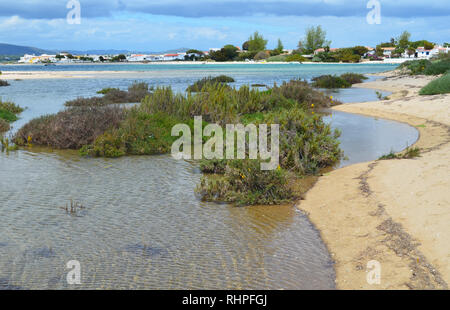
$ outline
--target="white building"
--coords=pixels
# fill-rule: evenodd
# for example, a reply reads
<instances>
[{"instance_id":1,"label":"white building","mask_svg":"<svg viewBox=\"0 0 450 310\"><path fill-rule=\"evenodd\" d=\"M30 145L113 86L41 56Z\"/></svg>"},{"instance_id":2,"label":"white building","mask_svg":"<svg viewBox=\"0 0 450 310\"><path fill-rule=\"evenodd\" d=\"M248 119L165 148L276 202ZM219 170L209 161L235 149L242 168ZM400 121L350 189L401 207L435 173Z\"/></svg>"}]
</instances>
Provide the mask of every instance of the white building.
<instances>
[{"instance_id":1,"label":"white building","mask_svg":"<svg viewBox=\"0 0 450 310\"><path fill-rule=\"evenodd\" d=\"M26 54L24 56L20 58L18 62L21 63L27 63L31 64L49 62L56 62L57 60L56 55L51 55L43 54L39 56Z\"/></svg>"}]
</instances>

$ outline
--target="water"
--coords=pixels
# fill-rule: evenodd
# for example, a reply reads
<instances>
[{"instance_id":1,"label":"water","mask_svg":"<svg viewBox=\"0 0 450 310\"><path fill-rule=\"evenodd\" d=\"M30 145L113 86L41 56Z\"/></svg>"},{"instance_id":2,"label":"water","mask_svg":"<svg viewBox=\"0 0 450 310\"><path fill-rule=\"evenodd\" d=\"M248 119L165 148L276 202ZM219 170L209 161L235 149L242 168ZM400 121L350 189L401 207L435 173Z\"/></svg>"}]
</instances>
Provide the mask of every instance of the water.
<instances>
[{"instance_id":1,"label":"water","mask_svg":"<svg viewBox=\"0 0 450 310\"><path fill-rule=\"evenodd\" d=\"M79 260L82 268L82 288L147 289L333 289L335 276L332 261L318 233L305 216L291 206L237 208L229 205L201 202L193 192L201 177L194 163L173 160L170 156L130 157L115 159L85 159L70 151L58 152L21 150L0 156L0 289L16 289L25 288L54 289L69 288L65 278L68 271L65 266L69 260ZM90 96L103 87L115 87L126 88L133 80L144 80L154 84L172 85L176 90L182 90L199 77L218 74L228 74L236 78L236 85L255 83L267 84L296 77L306 78L324 73L322 66L303 67L299 65L269 66L212 65L183 67L173 66L165 68L161 64L158 73L145 72L113 79L84 79L12 81L11 86L0 89L0 95L28 108L14 127L19 127L32 118L61 110L65 101L80 96ZM325 120L343 131L341 142L349 161L340 165L375 159L393 149L400 149L417 138L416 130L403 124L337 112ZM74 214L69 214L63 209L72 199L87 207ZM330 65L328 70L364 70L363 67ZM354 95L360 99L370 99L374 91L359 91ZM369 65L371 72L388 70L383 66ZM345 90L345 96L351 96L351 90ZM46 66L35 70L48 70Z\"/></svg>"}]
</instances>

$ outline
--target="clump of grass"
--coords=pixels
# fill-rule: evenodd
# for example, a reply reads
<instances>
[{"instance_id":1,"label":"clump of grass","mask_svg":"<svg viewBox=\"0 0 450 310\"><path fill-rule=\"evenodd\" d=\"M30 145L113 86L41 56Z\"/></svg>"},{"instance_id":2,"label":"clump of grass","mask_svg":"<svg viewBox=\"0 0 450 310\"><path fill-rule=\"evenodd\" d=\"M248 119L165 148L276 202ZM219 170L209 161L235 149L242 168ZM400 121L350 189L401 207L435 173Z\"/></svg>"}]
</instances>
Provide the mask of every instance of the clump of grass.
<instances>
[{"instance_id":1,"label":"clump of grass","mask_svg":"<svg viewBox=\"0 0 450 310\"><path fill-rule=\"evenodd\" d=\"M288 82L284 82L278 87L275 85L271 90L272 94L278 94L288 99L294 100L305 108L318 107L316 108L325 107L329 107L335 105L342 104L336 100L333 101L331 98L309 86L307 82L299 80L292 80Z\"/></svg>"},{"instance_id":2,"label":"clump of grass","mask_svg":"<svg viewBox=\"0 0 450 310\"><path fill-rule=\"evenodd\" d=\"M381 100L387 100L390 98L387 96L382 96L384 95L380 92L378 91L375 91L376 94L378 99Z\"/></svg>"},{"instance_id":3,"label":"clump of grass","mask_svg":"<svg viewBox=\"0 0 450 310\"><path fill-rule=\"evenodd\" d=\"M293 198L293 192L289 187L287 174L285 170L280 169L268 171L261 171L259 160L231 160L228 164L223 175L218 177L202 177L201 182L196 190L200 194L204 200L211 201L220 201L233 203L240 206L253 205L260 204L258 205L280 204L288 201Z\"/></svg>"},{"instance_id":4,"label":"clump of grass","mask_svg":"<svg viewBox=\"0 0 450 310\"><path fill-rule=\"evenodd\" d=\"M450 72L445 75L439 78L432 81L422 88L419 93L421 95L430 95L443 94L450 93Z\"/></svg>"},{"instance_id":5,"label":"clump of grass","mask_svg":"<svg viewBox=\"0 0 450 310\"><path fill-rule=\"evenodd\" d=\"M420 148L416 147L412 148L408 147L403 153L397 154L396 153L392 151L388 154L382 156L377 160L381 160L400 159L410 159L418 157L420 157Z\"/></svg>"},{"instance_id":6,"label":"clump of grass","mask_svg":"<svg viewBox=\"0 0 450 310\"><path fill-rule=\"evenodd\" d=\"M19 148L18 147L17 145L11 145L9 139L1 136L0 137L1 152L6 152L7 153L11 151L15 151Z\"/></svg>"},{"instance_id":7,"label":"clump of grass","mask_svg":"<svg viewBox=\"0 0 450 310\"><path fill-rule=\"evenodd\" d=\"M347 88L351 87L352 84L350 83L346 80L341 77L334 75L323 75L321 76L315 77L312 79L312 83L313 87L322 88Z\"/></svg>"},{"instance_id":8,"label":"clump of grass","mask_svg":"<svg viewBox=\"0 0 450 310\"><path fill-rule=\"evenodd\" d=\"M188 87L186 91L191 92L201 92L204 87L209 84L223 84L232 83L236 81L231 77L224 75L219 75L221 76L213 77L210 76L197 81L193 84Z\"/></svg>"},{"instance_id":9,"label":"clump of grass","mask_svg":"<svg viewBox=\"0 0 450 310\"><path fill-rule=\"evenodd\" d=\"M9 86L10 86L9 82L6 80L0 80L0 87Z\"/></svg>"},{"instance_id":10,"label":"clump of grass","mask_svg":"<svg viewBox=\"0 0 450 310\"><path fill-rule=\"evenodd\" d=\"M115 88L105 88L97 92L105 95L103 97L79 98L65 102L65 106L72 107L76 107L95 106L99 107L113 104L132 103L139 102L147 96L151 94L151 89L147 83L138 83L136 82L129 86L127 91L123 91L119 89Z\"/></svg>"},{"instance_id":11,"label":"clump of grass","mask_svg":"<svg viewBox=\"0 0 450 310\"><path fill-rule=\"evenodd\" d=\"M10 123L15 121L18 120L18 117L13 113L5 109L0 108L0 119L2 119Z\"/></svg>"},{"instance_id":12,"label":"clump of grass","mask_svg":"<svg viewBox=\"0 0 450 310\"><path fill-rule=\"evenodd\" d=\"M109 92L113 90L118 90L118 88L104 88L101 90L97 91L97 94L103 94L103 95L108 93Z\"/></svg>"},{"instance_id":13,"label":"clump of grass","mask_svg":"<svg viewBox=\"0 0 450 310\"><path fill-rule=\"evenodd\" d=\"M1 118L0 118L0 134L4 133L5 132L9 131L10 127L10 123L5 120Z\"/></svg>"},{"instance_id":14,"label":"clump of grass","mask_svg":"<svg viewBox=\"0 0 450 310\"><path fill-rule=\"evenodd\" d=\"M87 208L79 202L75 201L75 203L72 198L70 201L71 202L60 208L64 210L65 210L67 214L74 216L78 215L79 210L83 210Z\"/></svg>"},{"instance_id":15,"label":"clump of grass","mask_svg":"<svg viewBox=\"0 0 450 310\"><path fill-rule=\"evenodd\" d=\"M401 64L398 68L406 70L412 75L417 75L421 74L428 75L437 75L444 74L450 70L450 59L446 57L443 57L432 61L423 59L419 60L408 61Z\"/></svg>"},{"instance_id":16,"label":"clump of grass","mask_svg":"<svg viewBox=\"0 0 450 310\"><path fill-rule=\"evenodd\" d=\"M112 129L97 137L91 145L84 146L80 151L82 155L87 155L97 157L118 157L126 155L150 155L165 154L170 152L172 144L179 137L171 137L171 128L182 121L181 120L169 115L159 112L151 114L144 112L138 108L132 108L128 113L127 118L124 120L119 128Z\"/></svg>"},{"instance_id":17,"label":"clump of grass","mask_svg":"<svg viewBox=\"0 0 450 310\"><path fill-rule=\"evenodd\" d=\"M19 114L23 112L24 110L25 109L21 107L12 102L0 100L0 109L9 111L10 112L15 114Z\"/></svg>"},{"instance_id":18,"label":"clump of grass","mask_svg":"<svg viewBox=\"0 0 450 310\"><path fill-rule=\"evenodd\" d=\"M362 83L363 81L368 79L369 78L363 75L364 74L350 73L344 73L346 74L342 74L340 77L348 82L348 83L353 84Z\"/></svg>"},{"instance_id":19,"label":"clump of grass","mask_svg":"<svg viewBox=\"0 0 450 310\"><path fill-rule=\"evenodd\" d=\"M82 108L70 108L53 115L47 115L32 120L19 130L14 137L14 142L19 145L24 145L31 143L42 146L46 146L61 149L78 149L85 145L93 143L96 138L104 133L107 129L118 127L120 123L125 117L125 111L117 107L84 107Z\"/></svg>"}]
</instances>

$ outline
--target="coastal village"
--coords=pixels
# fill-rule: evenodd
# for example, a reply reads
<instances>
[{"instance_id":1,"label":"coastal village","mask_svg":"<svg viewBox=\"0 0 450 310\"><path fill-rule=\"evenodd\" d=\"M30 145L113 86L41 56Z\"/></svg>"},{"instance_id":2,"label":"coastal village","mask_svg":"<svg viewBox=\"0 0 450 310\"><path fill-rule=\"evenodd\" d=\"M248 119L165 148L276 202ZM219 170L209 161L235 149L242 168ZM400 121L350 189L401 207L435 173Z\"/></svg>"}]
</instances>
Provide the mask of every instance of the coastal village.
<instances>
[{"instance_id":1,"label":"coastal village","mask_svg":"<svg viewBox=\"0 0 450 310\"><path fill-rule=\"evenodd\" d=\"M73 55L67 52L63 52L51 55L46 54L38 55L32 55L26 54L19 59L18 63L28 64L49 63L58 63L63 64L74 63L95 62L99 63L108 62L128 62L143 63L185 61L215 61L209 56L221 49L218 48L212 48L207 51L200 51L194 50L185 52L161 54L130 54L126 55L122 54L114 55ZM363 46L367 51L361 57L359 61L382 61L392 63L392 62L399 63L413 59L429 59L441 53L450 53L450 47L447 43L446 46L442 45L435 45L431 48L423 46L420 46L414 49L408 49L399 54L396 54L396 47L381 47L382 57L377 49L369 46ZM307 61L315 61L316 56L328 52L338 52L341 48L325 48L317 48L313 54L302 54L301 56ZM249 62L266 62L266 59L245 58L244 61ZM283 49L281 55L290 56L296 51ZM242 53L246 52L236 45L236 53Z\"/></svg>"}]
</instances>

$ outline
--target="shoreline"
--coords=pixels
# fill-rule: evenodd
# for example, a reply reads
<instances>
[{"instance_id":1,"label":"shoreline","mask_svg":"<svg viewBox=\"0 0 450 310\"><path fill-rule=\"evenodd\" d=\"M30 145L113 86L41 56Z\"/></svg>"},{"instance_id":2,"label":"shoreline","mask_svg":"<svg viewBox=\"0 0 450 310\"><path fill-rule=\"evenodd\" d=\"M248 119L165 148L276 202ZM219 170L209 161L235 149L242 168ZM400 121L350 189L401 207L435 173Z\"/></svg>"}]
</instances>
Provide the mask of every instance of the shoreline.
<instances>
[{"instance_id":1,"label":"shoreline","mask_svg":"<svg viewBox=\"0 0 450 310\"><path fill-rule=\"evenodd\" d=\"M450 221L450 196L448 189L450 184L449 157L450 147L450 95L418 96L418 90L434 78L426 77L397 76L391 72L375 75L388 76L384 79L355 85L355 87L378 89L393 92L389 100L372 102L344 104L333 108L334 110L400 121L415 127L419 130L419 138L414 146L421 148L421 157L413 159L400 159L362 163L335 170L325 176L321 176L313 188L308 191L303 200L297 203L297 207L306 214L319 231L335 263L337 289L448 289L450 281L450 247L447 241L450 239L450 229L448 225ZM369 285L366 280L366 264L372 260L378 260L381 265L381 283L377 285Z\"/></svg>"}]
</instances>

